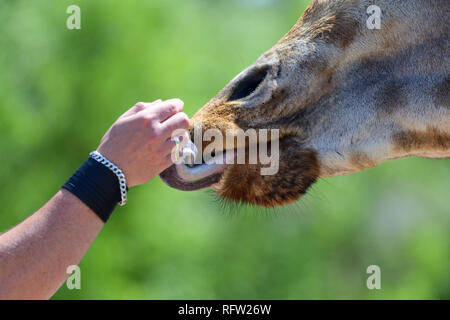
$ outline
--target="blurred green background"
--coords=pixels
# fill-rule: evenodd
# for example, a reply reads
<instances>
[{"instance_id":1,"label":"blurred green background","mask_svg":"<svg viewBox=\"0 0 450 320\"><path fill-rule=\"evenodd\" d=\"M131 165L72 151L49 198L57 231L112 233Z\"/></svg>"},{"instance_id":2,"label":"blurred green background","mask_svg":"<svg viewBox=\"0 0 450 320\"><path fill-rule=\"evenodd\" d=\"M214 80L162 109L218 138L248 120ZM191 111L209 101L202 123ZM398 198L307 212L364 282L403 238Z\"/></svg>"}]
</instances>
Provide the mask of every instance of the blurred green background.
<instances>
[{"instance_id":1,"label":"blurred green background","mask_svg":"<svg viewBox=\"0 0 450 320\"><path fill-rule=\"evenodd\" d=\"M145 185L131 189L127 206L118 208L81 263L81 290L69 290L63 285L54 299L233 299L309 299L450 298L450 160L410 158L386 163L376 168L347 176L321 180L297 204L271 211L253 207L224 208L211 191L185 192L170 189L157 178ZM16 1L0 0L0 9L0 231L4 231L18 223L45 203L96 147L103 134L117 117L136 102L179 97L185 101L185 111L190 116L221 89L227 82L269 48L290 29L307 5L308 0L194 0L70 1L60 0ZM75 3L81 7L82 30L66 29L66 7ZM368 290L366 268L373 264L381 266L382 290Z\"/></svg>"}]
</instances>

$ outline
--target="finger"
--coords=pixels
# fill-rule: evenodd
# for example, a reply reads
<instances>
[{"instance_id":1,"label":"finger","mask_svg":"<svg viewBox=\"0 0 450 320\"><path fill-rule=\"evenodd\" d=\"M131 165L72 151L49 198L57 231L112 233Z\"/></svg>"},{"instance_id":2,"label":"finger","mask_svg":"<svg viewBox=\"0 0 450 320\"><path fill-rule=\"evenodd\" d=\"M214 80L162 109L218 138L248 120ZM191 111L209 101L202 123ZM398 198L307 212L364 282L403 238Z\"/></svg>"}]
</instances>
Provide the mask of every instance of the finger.
<instances>
[{"instance_id":1,"label":"finger","mask_svg":"<svg viewBox=\"0 0 450 320\"><path fill-rule=\"evenodd\" d=\"M165 155L169 154L175 149L177 145L175 141L174 141L170 138L163 143L163 144L161 148L161 153Z\"/></svg>"},{"instance_id":2,"label":"finger","mask_svg":"<svg viewBox=\"0 0 450 320\"><path fill-rule=\"evenodd\" d=\"M152 108L148 109L148 113L149 112L155 116L161 123L165 121L172 116L182 110L184 106L184 102L182 100L178 99L172 99L165 101L155 105Z\"/></svg>"},{"instance_id":3,"label":"finger","mask_svg":"<svg viewBox=\"0 0 450 320\"><path fill-rule=\"evenodd\" d=\"M189 126L189 120L188 116L184 113L183 112L179 112L168 119L164 122L162 124L162 136L167 137L167 138L172 136L172 132L178 129L187 129Z\"/></svg>"},{"instance_id":4,"label":"finger","mask_svg":"<svg viewBox=\"0 0 450 320\"><path fill-rule=\"evenodd\" d=\"M163 100L159 99L149 103L141 102L139 102L137 103L122 115L122 117L133 115L157 103L159 103Z\"/></svg>"}]
</instances>

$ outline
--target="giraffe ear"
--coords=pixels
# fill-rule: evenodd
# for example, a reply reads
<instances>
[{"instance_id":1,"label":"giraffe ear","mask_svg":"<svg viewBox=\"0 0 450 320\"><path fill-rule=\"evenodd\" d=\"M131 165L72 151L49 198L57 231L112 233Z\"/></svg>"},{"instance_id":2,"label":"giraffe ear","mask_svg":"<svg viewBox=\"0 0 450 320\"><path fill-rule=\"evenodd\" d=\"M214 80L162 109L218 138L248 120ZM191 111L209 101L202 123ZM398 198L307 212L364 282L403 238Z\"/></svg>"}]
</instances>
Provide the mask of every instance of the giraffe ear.
<instances>
[{"instance_id":1,"label":"giraffe ear","mask_svg":"<svg viewBox=\"0 0 450 320\"><path fill-rule=\"evenodd\" d=\"M245 75L243 79L239 80L235 86L228 100L228 101L232 101L241 99L246 97L253 93L264 80L268 73L269 69L268 65L263 67L253 69Z\"/></svg>"}]
</instances>

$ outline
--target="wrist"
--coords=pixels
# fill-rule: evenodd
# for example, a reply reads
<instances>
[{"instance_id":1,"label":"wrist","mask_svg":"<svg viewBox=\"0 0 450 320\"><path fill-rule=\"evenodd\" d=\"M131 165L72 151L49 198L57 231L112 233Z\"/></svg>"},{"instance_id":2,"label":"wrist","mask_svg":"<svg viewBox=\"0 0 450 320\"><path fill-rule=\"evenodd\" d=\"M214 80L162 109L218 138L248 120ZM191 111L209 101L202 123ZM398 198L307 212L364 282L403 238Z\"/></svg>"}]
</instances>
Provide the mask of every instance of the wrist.
<instances>
[{"instance_id":1,"label":"wrist","mask_svg":"<svg viewBox=\"0 0 450 320\"><path fill-rule=\"evenodd\" d=\"M106 222L117 204L119 203L126 204L126 181L124 176L120 169L98 153L93 153L62 187L69 191L79 198L84 203L105 222Z\"/></svg>"},{"instance_id":2,"label":"wrist","mask_svg":"<svg viewBox=\"0 0 450 320\"><path fill-rule=\"evenodd\" d=\"M128 189L126 179L124 174L120 168L97 151L94 151L90 153L90 157L103 165L109 169L115 174L117 179L119 183L119 187L121 196L121 201L118 203L122 206L126 205L127 199L127 193Z\"/></svg>"}]
</instances>

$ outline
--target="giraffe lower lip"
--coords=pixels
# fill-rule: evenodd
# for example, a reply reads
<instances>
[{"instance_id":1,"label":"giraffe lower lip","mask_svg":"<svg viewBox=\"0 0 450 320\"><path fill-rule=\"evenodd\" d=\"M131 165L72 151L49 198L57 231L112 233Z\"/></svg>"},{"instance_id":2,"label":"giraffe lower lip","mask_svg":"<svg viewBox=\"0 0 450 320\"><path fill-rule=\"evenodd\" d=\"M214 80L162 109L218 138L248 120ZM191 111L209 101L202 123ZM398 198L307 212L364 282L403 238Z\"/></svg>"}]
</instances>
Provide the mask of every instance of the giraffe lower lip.
<instances>
[{"instance_id":1,"label":"giraffe lower lip","mask_svg":"<svg viewBox=\"0 0 450 320\"><path fill-rule=\"evenodd\" d=\"M221 161L204 163L190 167L184 164L175 164L163 171L160 176L164 183L173 188L185 191L192 191L207 188L219 182L223 174L227 167L227 156L225 152ZM235 158L235 152L230 155Z\"/></svg>"}]
</instances>

